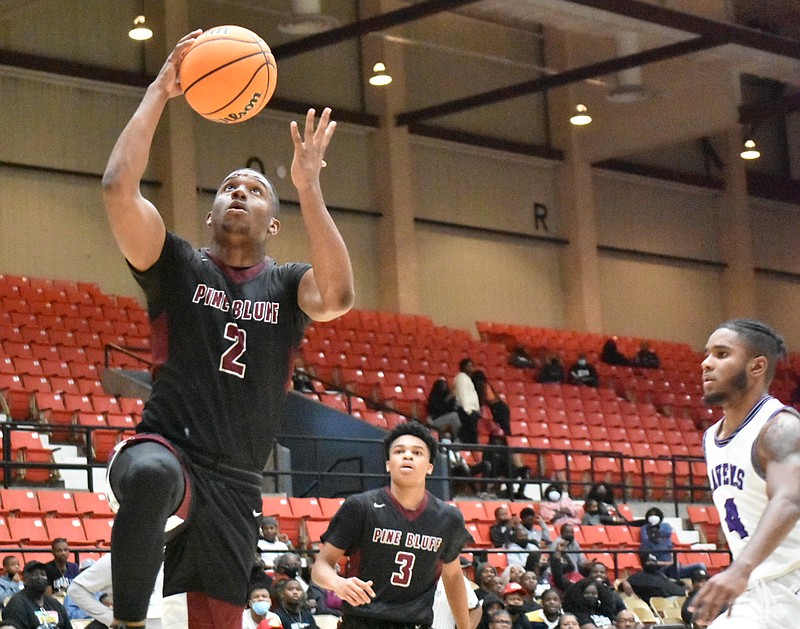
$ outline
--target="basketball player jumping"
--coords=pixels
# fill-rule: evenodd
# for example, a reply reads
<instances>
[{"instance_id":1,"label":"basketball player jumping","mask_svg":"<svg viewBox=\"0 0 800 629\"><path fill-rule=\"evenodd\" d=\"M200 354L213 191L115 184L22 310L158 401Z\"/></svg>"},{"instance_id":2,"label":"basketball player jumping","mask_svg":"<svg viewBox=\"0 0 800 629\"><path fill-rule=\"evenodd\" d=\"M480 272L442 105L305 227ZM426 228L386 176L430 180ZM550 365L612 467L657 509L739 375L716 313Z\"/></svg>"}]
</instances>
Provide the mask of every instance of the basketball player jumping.
<instances>
[{"instance_id":1,"label":"basketball player jumping","mask_svg":"<svg viewBox=\"0 0 800 629\"><path fill-rule=\"evenodd\" d=\"M182 93L179 78L180 61L200 31L193 32L177 43L112 150L103 180L103 196L112 232L147 300L156 363L152 395L145 406L137 435L119 445L108 469L109 483L120 505L111 537L115 627L143 626L150 596L162 559L165 565L163 615L165 627L239 629L260 521L262 472L279 426L294 352L310 319L326 321L347 312L353 303L353 275L347 249L324 204L319 176L335 126L326 108L315 130L313 109L308 112L303 133L291 123L294 152L291 171L309 241L312 264L278 264L266 255L266 244L279 231L278 202L273 186L259 171L236 169L220 184L207 219L211 245L199 250L168 230L156 207L139 192L156 128L168 101ZM179 525L165 545L165 524L170 519Z\"/></svg>"},{"instance_id":2,"label":"basketball player jumping","mask_svg":"<svg viewBox=\"0 0 800 629\"><path fill-rule=\"evenodd\" d=\"M750 319L734 319L723 324L710 335L702 365L704 400L708 405L720 405L725 416L705 432L704 445L714 503L719 512L723 530L734 559L730 567L709 580L694 599L695 621L702 627L711 623L712 629L788 628L800 625L800 481L800 416L767 393L778 362L785 352L783 339L765 323Z\"/></svg>"},{"instance_id":3,"label":"basketball player jumping","mask_svg":"<svg viewBox=\"0 0 800 629\"><path fill-rule=\"evenodd\" d=\"M420 424L412 421L397 426L383 441L390 481L389 487L369 491L349 497L339 509L322 537L323 545L313 567L312 578L320 586L333 591L344 601L342 629L409 629L429 627L433 619L432 607L439 574L458 629L469 629L470 619L459 556L462 546L469 537L459 510L428 493L425 488L426 477L432 473L436 443L430 432ZM337 575L335 567L345 554L349 555L351 576L347 578Z\"/></svg>"}]
</instances>

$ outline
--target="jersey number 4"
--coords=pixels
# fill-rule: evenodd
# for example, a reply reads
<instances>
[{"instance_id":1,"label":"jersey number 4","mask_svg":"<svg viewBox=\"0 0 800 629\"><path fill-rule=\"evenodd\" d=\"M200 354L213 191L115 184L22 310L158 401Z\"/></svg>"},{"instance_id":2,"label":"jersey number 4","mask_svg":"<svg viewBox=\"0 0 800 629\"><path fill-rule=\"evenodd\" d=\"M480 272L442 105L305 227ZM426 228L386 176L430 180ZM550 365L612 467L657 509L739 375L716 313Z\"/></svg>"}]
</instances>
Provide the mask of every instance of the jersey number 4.
<instances>
[{"instance_id":1,"label":"jersey number 4","mask_svg":"<svg viewBox=\"0 0 800 629\"><path fill-rule=\"evenodd\" d=\"M219 370L239 377L244 378L246 368L246 364L240 361L246 350L246 331L239 328L236 323L230 322L226 325L223 336L226 340L231 341L231 344L225 352L221 355Z\"/></svg>"},{"instance_id":2,"label":"jersey number 4","mask_svg":"<svg viewBox=\"0 0 800 629\"><path fill-rule=\"evenodd\" d=\"M415 561L415 554L402 551L397 551L395 558L395 563L399 566L398 571L392 573L390 580L390 584L401 587L409 587L412 577L413 569Z\"/></svg>"}]
</instances>

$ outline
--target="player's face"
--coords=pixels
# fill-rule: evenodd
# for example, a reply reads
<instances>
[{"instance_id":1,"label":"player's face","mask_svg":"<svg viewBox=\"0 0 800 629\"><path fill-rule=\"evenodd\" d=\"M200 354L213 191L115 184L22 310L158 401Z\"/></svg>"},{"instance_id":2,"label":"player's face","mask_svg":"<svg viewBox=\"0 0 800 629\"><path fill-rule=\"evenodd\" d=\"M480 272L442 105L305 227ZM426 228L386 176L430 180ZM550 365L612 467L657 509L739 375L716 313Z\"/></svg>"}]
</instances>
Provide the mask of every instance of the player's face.
<instances>
[{"instance_id":1,"label":"player's face","mask_svg":"<svg viewBox=\"0 0 800 629\"><path fill-rule=\"evenodd\" d=\"M261 244L278 231L280 224L274 216L275 209L272 191L265 178L254 171L242 170L231 173L220 185L207 221L216 236L225 239L232 237L245 237Z\"/></svg>"},{"instance_id":2,"label":"player's face","mask_svg":"<svg viewBox=\"0 0 800 629\"><path fill-rule=\"evenodd\" d=\"M403 485L424 484L426 476L433 472L433 466L430 462L428 447L421 438L410 435L400 435L390 446L387 468L393 482Z\"/></svg>"},{"instance_id":3,"label":"player's face","mask_svg":"<svg viewBox=\"0 0 800 629\"><path fill-rule=\"evenodd\" d=\"M725 328L719 328L711 335L706 346L706 358L701 362L703 380L704 402L708 405L724 405L736 400L744 394L748 388L748 367L752 358L747 346L740 339L738 334L732 330Z\"/></svg>"}]
</instances>

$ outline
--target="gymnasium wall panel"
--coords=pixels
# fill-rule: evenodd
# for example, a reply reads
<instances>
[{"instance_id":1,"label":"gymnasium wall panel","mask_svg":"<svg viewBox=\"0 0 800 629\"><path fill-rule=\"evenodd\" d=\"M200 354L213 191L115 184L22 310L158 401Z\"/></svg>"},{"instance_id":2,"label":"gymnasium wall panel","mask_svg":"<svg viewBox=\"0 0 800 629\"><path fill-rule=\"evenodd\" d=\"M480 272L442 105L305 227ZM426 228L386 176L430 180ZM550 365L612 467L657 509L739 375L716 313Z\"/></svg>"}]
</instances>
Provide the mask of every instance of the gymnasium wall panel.
<instances>
[{"instance_id":1,"label":"gymnasium wall panel","mask_svg":"<svg viewBox=\"0 0 800 629\"><path fill-rule=\"evenodd\" d=\"M787 273L800 274L800 247L798 247L798 234L800 234L800 207L757 199L750 199L751 227L753 238L754 259L756 268L767 269Z\"/></svg>"},{"instance_id":2,"label":"gymnasium wall panel","mask_svg":"<svg viewBox=\"0 0 800 629\"><path fill-rule=\"evenodd\" d=\"M420 301L423 313L432 317L437 324L475 330L475 321L483 320L557 327L562 327L564 319L564 288L562 284L562 246L544 241L481 233L457 228L417 223L417 242Z\"/></svg>"},{"instance_id":3,"label":"gymnasium wall panel","mask_svg":"<svg viewBox=\"0 0 800 629\"><path fill-rule=\"evenodd\" d=\"M800 278L792 277L779 274L761 272L756 274L756 287L759 312L757 316L775 327L784 337L790 350L797 351L800 347Z\"/></svg>"},{"instance_id":4,"label":"gymnasium wall panel","mask_svg":"<svg viewBox=\"0 0 800 629\"><path fill-rule=\"evenodd\" d=\"M607 333L687 342L697 349L703 347L709 334L720 321L721 289L721 267L684 262L649 259L637 255L604 252L599 255L599 270L602 311Z\"/></svg>"},{"instance_id":5,"label":"gymnasium wall panel","mask_svg":"<svg viewBox=\"0 0 800 629\"><path fill-rule=\"evenodd\" d=\"M598 245L688 259L717 262L721 259L717 237L718 229L715 203L719 193L716 191L596 169L594 176Z\"/></svg>"}]
</instances>

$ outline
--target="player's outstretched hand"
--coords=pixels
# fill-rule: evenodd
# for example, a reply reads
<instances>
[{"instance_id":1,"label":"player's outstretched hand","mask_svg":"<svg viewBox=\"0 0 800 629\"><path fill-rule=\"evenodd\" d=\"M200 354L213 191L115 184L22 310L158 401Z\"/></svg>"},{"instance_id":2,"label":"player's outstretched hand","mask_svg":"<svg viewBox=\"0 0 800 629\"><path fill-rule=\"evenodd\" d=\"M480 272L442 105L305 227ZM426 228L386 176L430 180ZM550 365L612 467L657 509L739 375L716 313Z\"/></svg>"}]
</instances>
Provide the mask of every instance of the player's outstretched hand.
<instances>
[{"instance_id":1,"label":"player's outstretched hand","mask_svg":"<svg viewBox=\"0 0 800 629\"><path fill-rule=\"evenodd\" d=\"M357 606L368 603L376 596L372 588L373 581L363 581L355 577L350 577L341 581L341 585L335 589L335 593L343 600L354 606Z\"/></svg>"},{"instance_id":2,"label":"player's outstretched hand","mask_svg":"<svg viewBox=\"0 0 800 629\"><path fill-rule=\"evenodd\" d=\"M315 109L309 109L306 118L305 127L301 136L297 122L292 121L290 126L294 147L294 156L291 168L292 181L298 190L318 184L320 170L327 165L324 159L325 152L336 128L336 122L330 120L331 109L326 107L323 111L318 125L315 130Z\"/></svg>"},{"instance_id":3,"label":"player's outstretched hand","mask_svg":"<svg viewBox=\"0 0 800 629\"><path fill-rule=\"evenodd\" d=\"M184 92L179 80L179 72L180 66L184 57L193 44L196 38L204 32L200 29L197 29L181 38L166 60L154 82L156 84L163 89L169 98L176 97Z\"/></svg>"},{"instance_id":4,"label":"player's outstretched hand","mask_svg":"<svg viewBox=\"0 0 800 629\"><path fill-rule=\"evenodd\" d=\"M735 599L746 590L748 580L747 576L741 574L732 567L727 570L716 575L705 584L693 599L690 608L694 615L693 621L701 626L707 626L727 607L729 612Z\"/></svg>"}]
</instances>

